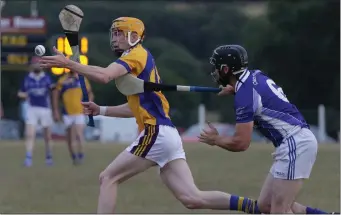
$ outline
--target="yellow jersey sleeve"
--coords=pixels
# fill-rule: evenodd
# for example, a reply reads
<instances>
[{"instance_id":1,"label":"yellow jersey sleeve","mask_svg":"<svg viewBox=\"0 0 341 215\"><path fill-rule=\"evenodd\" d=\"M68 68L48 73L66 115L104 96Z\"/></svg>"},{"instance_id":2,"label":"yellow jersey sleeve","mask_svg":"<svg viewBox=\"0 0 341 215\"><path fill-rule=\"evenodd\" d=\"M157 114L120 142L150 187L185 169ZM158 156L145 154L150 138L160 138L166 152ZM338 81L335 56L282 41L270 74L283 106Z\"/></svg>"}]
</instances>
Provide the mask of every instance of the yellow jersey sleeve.
<instances>
[{"instance_id":1,"label":"yellow jersey sleeve","mask_svg":"<svg viewBox=\"0 0 341 215\"><path fill-rule=\"evenodd\" d=\"M115 63L117 63L125 67L128 72L129 73L133 75L137 76L141 74L146 65L148 54L146 50L140 45L137 45L137 46L128 52L123 54L120 58L115 61Z\"/></svg>"}]
</instances>

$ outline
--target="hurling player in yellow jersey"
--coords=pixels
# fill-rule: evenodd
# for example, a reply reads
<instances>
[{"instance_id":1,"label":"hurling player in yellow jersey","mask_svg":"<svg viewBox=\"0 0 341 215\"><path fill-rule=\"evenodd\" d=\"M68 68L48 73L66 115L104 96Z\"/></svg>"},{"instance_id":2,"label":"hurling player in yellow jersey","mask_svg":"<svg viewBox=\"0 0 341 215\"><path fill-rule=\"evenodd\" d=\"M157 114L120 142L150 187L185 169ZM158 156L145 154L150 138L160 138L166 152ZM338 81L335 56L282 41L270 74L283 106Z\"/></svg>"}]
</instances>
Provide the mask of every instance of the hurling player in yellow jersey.
<instances>
[{"instance_id":1,"label":"hurling player in yellow jersey","mask_svg":"<svg viewBox=\"0 0 341 215\"><path fill-rule=\"evenodd\" d=\"M81 104L82 98L82 93L77 73L71 71L67 73L60 77L52 94L53 98L53 116L56 121L60 121L60 115L58 106L58 102L61 97L63 106L62 111L63 117L63 121L66 127L67 137L67 143L69 152L74 164L80 164L82 161L84 156L83 152L84 134L85 117L83 113L83 108ZM86 78L85 81L86 87L88 91L89 98L92 102L94 96L93 95L89 81ZM75 148L75 143L77 143L77 154Z\"/></svg>"},{"instance_id":2,"label":"hurling player in yellow jersey","mask_svg":"<svg viewBox=\"0 0 341 215\"><path fill-rule=\"evenodd\" d=\"M83 103L85 114L102 115L126 118L135 117L139 128L140 134L137 139L114 159L100 175L100 192L98 206L98 213L114 213L118 184L123 182L133 176L148 169L153 166L159 166L161 178L163 182L183 205L191 209L209 209L226 210L230 209L230 204L239 205L236 210L252 212L255 206L255 201L247 198L240 197L232 199L230 194L217 191L200 191L195 184L189 167L187 163L181 139L169 116L169 104L162 92L146 92L135 95L127 96L128 102L119 106L101 107L92 102ZM160 82L160 77L157 71L153 57L149 51L142 46L145 27L141 20L130 17L121 17L114 20L110 29L111 35L111 48L118 55L119 59L112 63L106 68L84 65L72 61L66 58L55 49L57 56L44 56L40 62L43 68L58 67L66 67L95 81L106 84L112 80L128 73L146 81Z\"/></svg>"}]
</instances>

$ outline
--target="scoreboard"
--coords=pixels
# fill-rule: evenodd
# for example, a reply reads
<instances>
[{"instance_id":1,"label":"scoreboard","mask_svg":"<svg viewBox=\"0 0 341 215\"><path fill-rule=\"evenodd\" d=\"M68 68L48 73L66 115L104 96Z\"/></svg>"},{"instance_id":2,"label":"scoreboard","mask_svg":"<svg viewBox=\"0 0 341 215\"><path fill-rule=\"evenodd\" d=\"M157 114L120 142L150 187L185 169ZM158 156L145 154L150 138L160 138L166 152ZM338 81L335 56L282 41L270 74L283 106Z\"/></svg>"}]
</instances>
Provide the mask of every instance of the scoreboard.
<instances>
[{"instance_id":1,"label":"scoreboard","mask_svg":"<svg viewBox=\"0 0 341 215\"><path fill-rule=\"evenodd\" d=\"M8 70L12 71L19 70L26 70L30 62L31 57L34 55L34 49L36 45L42 44L44 45L46 41L45 35L41 35L19 34L1 34L1 66L2 70Z\"/></svg>"},{"instance_id":2,"label":"scoreboard","mask_svg":"<svg viewBox=\"0 0 341 215\"><path fill-rule=\"evenodd\" d=\"M72 55L72 51L67 38L63 35L57 35L52 38L53 43L59 51L63 53L68 58ZM88 58L87 56L89 47L88 46L88 39L86 36L80 35L79 47L80 49L80 63L86 65L88 65ZM69 72L69 69L63 68L51 68L51 72L56 75L61 75L65 73Z\"/></svg>"},{"instance_id":3,"label":"scoreboard","mask_svg":"<svg viewBox=\"0 0 341 215\"><path fill-rule=\"evenodd\" d=\"M46 26L45 19L40 17L34 18L29 17L27 18L17 16L13 17L1 17L1 71L27 71L31 58L34 54L34 50L35 46L40 44L44 46L47 40L45 28Z\"/></svg>"},{"instance_id":4,"label":"scoreboard","mask_svg":"<svg viewBox=\"0 0 341 215\"><path fill-rule=\"evenodd\" d=\"M48 39L46 32L46 20L41 17L27 17L16 16L12 17L1 17L0 27L1 37L1 71L27 71L29 67L31 59L35 54L34 51L35 46L40 45L46 46L48 54L52 53L52 46L54 46L68 57L72 56L72 50L66 37L62 34L53 36ZM80 35L80 63L87 65L88 63L88 39L85 35ZM70 71L68 69L60 68L51 68L51 72L56 75L61 75Z\"/></svg>"}]
</instances>

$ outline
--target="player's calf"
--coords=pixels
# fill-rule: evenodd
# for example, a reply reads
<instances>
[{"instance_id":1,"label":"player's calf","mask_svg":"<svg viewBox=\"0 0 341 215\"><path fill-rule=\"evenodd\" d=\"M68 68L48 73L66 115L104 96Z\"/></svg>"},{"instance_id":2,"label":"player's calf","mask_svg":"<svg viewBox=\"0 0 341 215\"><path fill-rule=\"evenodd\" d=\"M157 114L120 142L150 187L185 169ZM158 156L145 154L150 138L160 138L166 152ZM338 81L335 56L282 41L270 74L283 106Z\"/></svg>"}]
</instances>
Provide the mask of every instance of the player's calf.
<instances>
[{"instance_id":1,"label":"player's calf","mask_svg":"<svg viewBox=\"0 0 341 215\"><path fill-rule=\"evenodd\" d=\"M236 196L231 196L230 194L218 191L203 191L199 190L195 184L193 177L185 159L177 159L168 163L161 169L160 174L162 180L165 184L172 192L177 199L188 209L205 209L224 210L228 210L243 211L247 213L253 213L258 214L260 213L257 206L256 201L248 198Z\"/></svg>"},{"instance_id":2,"label":"player's calf","mask_svg":"<svg viewBox=\"0 0 341 215\"><path fill-rule=\"evenodd\" d=\"M33 149L34 145L35 137L35 126L30 124L26 124L25 133L25 142L26 152L24 164L25 166L30 167L32 164Z\"/></svg>"},{"instance_id":3,"label":"player's calf","mask_svg":"<svg viewBox=\"0 0 341 215\"><path fill-rule=\"evenodd\" d=\"M75 132L72 130L74 130L73 125L71 125L67 127L66 132L66 138L68 150L74 165L78 164L77 163L77 158L74 148L75 136Z\"/></svg>"},{"instance_id":4,"label":"player's calf","mask_svg":"<svg viewBox=\"0 0 341 215\"><path fill-rule=\"evenodd\" d=\"M83 147L84 141L84 125L82 124L75 124L75 130L77 138L77 159L79 162L83 162L82 161L84 157Z\"/></svg>"},{"instance_id":5,"label":"player's calf","mask_svg":"<svg viewBox=\"0 0 341 215\"><path fill-rule=\"evenodd\" d=\"M123 151L123 152L119 154L113 162L101 173L99 177L100 183L100 193L98 203L98 208L97 213L114 213L116 201L117 186L121 183L133 176L155 165L155 163L149 160L133 155L127 151Z\"/></svg>"},{"instance_id":6,"label":"player's calf","mask_svg":"<svg viewBox=\"0 0 341 215\"><path fill-rule=\"evenodd\" d=\"M44 130L44 136L45 148L46 164L47 165L49 166L53 164L52 153L51 136L50 128L49 127L45 127Z\"/></svg>"}]
</instances>

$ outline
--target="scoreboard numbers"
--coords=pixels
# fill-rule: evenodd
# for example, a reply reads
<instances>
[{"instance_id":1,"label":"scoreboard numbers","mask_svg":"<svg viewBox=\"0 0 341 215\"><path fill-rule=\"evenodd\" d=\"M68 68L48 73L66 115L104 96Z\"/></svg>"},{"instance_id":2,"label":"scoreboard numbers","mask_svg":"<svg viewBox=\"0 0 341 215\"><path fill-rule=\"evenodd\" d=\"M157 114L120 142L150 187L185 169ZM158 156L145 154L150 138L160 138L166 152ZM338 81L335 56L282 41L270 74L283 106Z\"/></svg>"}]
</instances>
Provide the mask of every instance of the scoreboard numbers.
<instances>
[{"instance_id":1,"label":"scoreboard numbers","mask_svg":"<svg viewBox=\"0 0 341 215\"><path fill-rule=\"evenodd\" d=\"M27 72L28 71L31 59L34 55L34 50L35 46L40 45L46 45L47 38L46 25L46 21L44 17L35 17L13 16L8 17L0 17L1 25L1 35L0 39L1 49L1 70L6 72L9 71Z\"/></svg>"},{"instance_id":2,"label":"scoreboard numbers","mask_svg":"<svg viewBox=\"0 0 341 215\"><path fill-rule=\"evenodd\" d=\"M55 40L56 48L61 52L67 57L69 58L72 54L72 51L68 41L66 37L64 36L57 36ZM84 36L81 36L79 45L80 47L80 63L86 65L88 65L88 59L87 55L88 51L88 38ZM70 71L69 69L63 68L51 68L52 73L56 75L61 75Z\"/></svg>"}]
</instances>

